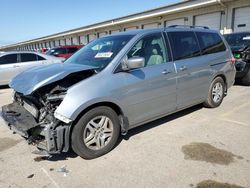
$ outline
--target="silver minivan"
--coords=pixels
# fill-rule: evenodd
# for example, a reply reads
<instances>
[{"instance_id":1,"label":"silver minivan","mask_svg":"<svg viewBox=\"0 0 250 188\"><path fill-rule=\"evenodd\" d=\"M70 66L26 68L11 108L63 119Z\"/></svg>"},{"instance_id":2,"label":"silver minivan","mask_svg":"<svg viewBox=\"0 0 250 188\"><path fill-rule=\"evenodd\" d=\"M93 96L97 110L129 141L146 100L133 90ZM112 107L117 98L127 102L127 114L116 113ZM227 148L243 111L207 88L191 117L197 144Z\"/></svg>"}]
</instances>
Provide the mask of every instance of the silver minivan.
<instances>
[{"instance_id":1,"label":"silver minivan","mask_svg":"<svg viewBox=\"0 0 250 188\"><path fill-rule=\"evenodd\" d=\"M205 28L181 28L176 26L162 29L129 31L99 38L87 45L62 64L56 64L30 69L20 74L11 81L10 86L15 91L13 103L2 107L2 116L10 128L24 137L31 143L36 144L38 148L51 154L66 152L71 148L80 156L87 159L91 159L102 155L110 151L115 145L120 134L126 135L128 130L156 119L192 106L201 103L210 108L218 107L221 103L228 90L234 83L235 73L234 59L230 49L222 36L216 31Z\"/></svg>"}]
</instances>

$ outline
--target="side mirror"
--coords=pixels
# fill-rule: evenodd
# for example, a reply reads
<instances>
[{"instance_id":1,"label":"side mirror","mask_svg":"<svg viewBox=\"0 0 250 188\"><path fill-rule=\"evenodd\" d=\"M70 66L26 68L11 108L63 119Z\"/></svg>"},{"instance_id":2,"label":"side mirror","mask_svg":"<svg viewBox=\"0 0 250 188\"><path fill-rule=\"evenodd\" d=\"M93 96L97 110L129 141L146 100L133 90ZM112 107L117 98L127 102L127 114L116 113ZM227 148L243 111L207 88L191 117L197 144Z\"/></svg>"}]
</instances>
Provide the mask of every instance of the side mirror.
<instances>
[{"instance_id":1,"label":"side mirror","mask_svg":"<svg viewBox=\"0 0 250 188\"><path fill-rule=\"evenodd\" d=\"M143 57L133 57L128 59L127 56L123 59L122 65L122 69L125 71L131 70L132 69L141 68L145 66L145 58Z\"/></svg>"}]
</instances>

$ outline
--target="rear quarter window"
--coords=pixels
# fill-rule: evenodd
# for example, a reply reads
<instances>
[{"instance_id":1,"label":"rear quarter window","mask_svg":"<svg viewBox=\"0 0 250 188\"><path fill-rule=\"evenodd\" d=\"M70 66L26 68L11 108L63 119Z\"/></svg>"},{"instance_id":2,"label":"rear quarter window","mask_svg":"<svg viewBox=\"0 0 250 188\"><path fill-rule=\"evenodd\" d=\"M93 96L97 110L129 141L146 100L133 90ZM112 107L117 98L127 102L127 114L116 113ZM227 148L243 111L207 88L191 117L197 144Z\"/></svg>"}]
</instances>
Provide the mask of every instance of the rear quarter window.
<instances>
[{"instance_id":1,"label":"rear quarter window","mask_svg":"<svg viewBox=\"0 0 250 188\"><path fill-rule=\"evenodd\" d=\"M26 53L22 53L20 54L21 56L21 62L24 62L37 61L37 57L36 54Z\"/></svg>"},{"instance_id":2,"label":"rear quarter window","mask_svg":"<svg viewBox=\"0 0 250 188\"><path fill-rule=\"evenodd\" d=\"M219 34L215 33L203 32L196 32L197 37L199 41L201 50L203 55L216 53L225 51L226 49L226 47L222 39Z\"/></svg>"},{"instance_id":3,"label":"rear quarter window","mask_svg":"<svg viewBox=\"0 0 250 188\"><path fill-rule=\"evenodd\" d=\"M170 40L170 41L172 48L174 59L175 60L180 60L184 59L189 58L200 56L200 50L198 42L194 33L195 32L183 32L177 31L175 32L170 32L168 33Z\"/></svg>"}]
</instances>

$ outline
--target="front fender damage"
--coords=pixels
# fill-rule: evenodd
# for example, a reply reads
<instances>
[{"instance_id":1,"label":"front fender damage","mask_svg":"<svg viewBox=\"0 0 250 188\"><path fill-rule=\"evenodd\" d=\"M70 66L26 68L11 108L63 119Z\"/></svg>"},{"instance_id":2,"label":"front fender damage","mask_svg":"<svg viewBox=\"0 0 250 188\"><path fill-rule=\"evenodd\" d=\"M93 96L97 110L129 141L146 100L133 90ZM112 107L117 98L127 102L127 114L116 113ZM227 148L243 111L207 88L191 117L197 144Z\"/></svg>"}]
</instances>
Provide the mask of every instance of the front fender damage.
<instances>
[{"instance_id":1,"label":"front fender damage","mask_svg":"<svg viewBox=\"0 0 250 188\"><path fill-rule=\"evenodd\" d=\"M29 144L35 145L38 149L43 150L50 154L55 154L68 151L70 147L70 132L72 123L70 122L66 123L62 121L55 117L55 112L58 107L61 103L67 93L68 88L82 80L94 74L94 71L88 71L83 74L83 72L73 74L61 80L41 88L29 95L25 95L21 93L16 92L14 95L14 100L12 104L6 105L2 107L2 117L10 129L19 134L27 140Z\"/></svg>"}]
</instances>

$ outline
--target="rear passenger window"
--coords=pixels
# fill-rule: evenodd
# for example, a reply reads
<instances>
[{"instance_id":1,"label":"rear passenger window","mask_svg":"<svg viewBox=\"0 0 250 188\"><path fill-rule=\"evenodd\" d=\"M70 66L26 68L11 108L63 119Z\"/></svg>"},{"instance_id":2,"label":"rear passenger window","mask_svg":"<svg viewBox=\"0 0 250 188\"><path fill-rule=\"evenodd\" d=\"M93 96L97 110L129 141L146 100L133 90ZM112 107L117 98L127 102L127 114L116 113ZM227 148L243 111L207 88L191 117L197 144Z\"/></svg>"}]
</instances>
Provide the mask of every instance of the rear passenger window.
<instances>
[{"instance_id":1,"label":"rear passenger window","mask_svg":"<svg viewBox=\"0 0 250 188\"><path fill-rule=\"evenodd\" d=\"M5 55L1 57L0 58L0 65L6 64L17 63L17 54L8 54L10 55Z\"/></svg>"},{"instance_id":2,"label":"rear passenger window","mask_svg":"<svg viewBox=\"0 0 250 188\"><path fill-rule=\"evenodd\" d=\"M36 54L26 53L22 53L20 54L21 56L21 62L38 61L37 60L37 58Z\"/></svg>"},{"instance_id":3,"label":"rear passenger window","mask_svg":"<svg viewBox=\"0 0 250 188\"><path fill-rule=\"evenodd\" d=\"M196 32L196 34L198 38L202 52L203 55L208 54L216 53L221 52L226 50L226 48L224 43L220 36L216 33L202 32Z\"/></svg>"},{"instance_id":4,"label":"rear passenger window","mask_svg":"<svg viewBox=\"0 0 250 188\"><path fill-rule=\"evenodd\" d=\"M194 32L169 32L168 35L169 35L173 53L174 59L175 60L179 60L189 58L196 57L200 55L200 49L195 35Z\"/></svg>"},{"instance_id":5,"label":"rear passenger window","mask_svg":"<svg viewBox=\"0 0 250 188\"><path fill-rule=\"evenodd\" d=\"M68 48L67 51L68 49L68 53L74 53L79 49L77 48Z\"/></svg>"},{"instance_id":6,"label":"rear passenger window","mask_svg":"<svg viewBox=\"0 0 250 188\"><path fill-rule=\"evenodd\" d=\"M38 55L37 54L37 59L38 61L43 60L44 60L46 59L42 57Z\"/></svg>"}]
</instances>

